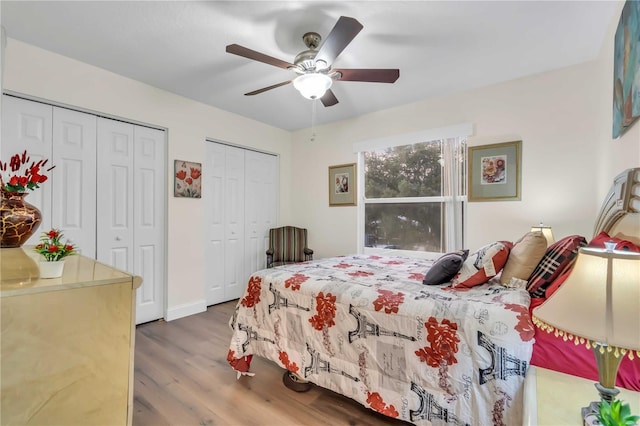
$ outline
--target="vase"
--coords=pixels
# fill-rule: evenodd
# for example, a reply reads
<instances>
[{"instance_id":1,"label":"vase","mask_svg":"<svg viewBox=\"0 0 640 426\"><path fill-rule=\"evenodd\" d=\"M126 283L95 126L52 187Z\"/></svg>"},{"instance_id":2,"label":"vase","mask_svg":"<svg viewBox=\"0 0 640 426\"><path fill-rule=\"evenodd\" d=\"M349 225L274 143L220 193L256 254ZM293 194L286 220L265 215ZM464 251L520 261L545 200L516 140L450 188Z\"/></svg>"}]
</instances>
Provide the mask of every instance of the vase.
<instances>
[{"instance_id":1,"label":"vase","mask_svg":"<svg viewBox=\"0 0 640 426\"><path fill-rule=\"evenodd\" d=\"M64 268L64 263L63 259L58 261L40 261L39 265L40 273L40 278L58 278L62 276Z\"/></svg>"},{"instance_id":2,"label":"vase","mask_svg":"<svg viewBox=\"0 0 640 426\"><path fill-rule=\"evenodd\" d=\"M23 193L9 192L2 190L0 204L0 247L5 248L14 248L21 247L39 227L42 219L40 210L24 200L27 193Z\"/></svg>"}]
</instances>

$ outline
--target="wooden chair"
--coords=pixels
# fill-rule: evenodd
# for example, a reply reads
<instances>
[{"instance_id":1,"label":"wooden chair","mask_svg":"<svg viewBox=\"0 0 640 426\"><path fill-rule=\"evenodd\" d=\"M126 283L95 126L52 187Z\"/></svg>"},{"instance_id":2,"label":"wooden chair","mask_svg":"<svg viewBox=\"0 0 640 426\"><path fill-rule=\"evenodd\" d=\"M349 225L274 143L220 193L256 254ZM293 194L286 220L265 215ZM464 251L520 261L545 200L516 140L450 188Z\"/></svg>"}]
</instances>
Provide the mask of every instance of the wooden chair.
<instances>
[{"instance_id":1,"label":"wooden chair","mask_svg":"<svg viewBox=\"0 0 640 426\"><path fill-rule=\"evenodd\" d=\"M287 264L313 260L313 250L307 247L307 229L290 226L269 229L269 248L266 252L267 258L267 268Z\"/></svg>"}]
</instances>

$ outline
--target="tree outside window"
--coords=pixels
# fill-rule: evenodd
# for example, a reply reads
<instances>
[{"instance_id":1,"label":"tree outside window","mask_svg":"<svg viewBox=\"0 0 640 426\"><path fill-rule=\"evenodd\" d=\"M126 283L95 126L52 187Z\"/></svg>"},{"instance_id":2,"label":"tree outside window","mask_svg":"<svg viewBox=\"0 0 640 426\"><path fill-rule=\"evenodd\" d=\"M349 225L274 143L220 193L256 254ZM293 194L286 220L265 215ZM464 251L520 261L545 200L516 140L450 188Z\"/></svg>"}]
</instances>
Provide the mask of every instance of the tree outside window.
<instances>
[{"instance_id":1,"label":"tree outside window","mask_svg":"<svg viewBox=\"0 0 640 426\"><path fill-rule=\"evenodd\" d=\"M364 219L364 246L368 247L430 252L445 252L445 243L447 202L451 200L452 189L460 196L464 187L464 140L434 140L433 141L393 147L364 152ZM451 178L446 176L447 168L454 166L456 175L454 188L450 186ZM456 150L446 151L446 142L456 144Z\"/></svg>"}]
</instances>

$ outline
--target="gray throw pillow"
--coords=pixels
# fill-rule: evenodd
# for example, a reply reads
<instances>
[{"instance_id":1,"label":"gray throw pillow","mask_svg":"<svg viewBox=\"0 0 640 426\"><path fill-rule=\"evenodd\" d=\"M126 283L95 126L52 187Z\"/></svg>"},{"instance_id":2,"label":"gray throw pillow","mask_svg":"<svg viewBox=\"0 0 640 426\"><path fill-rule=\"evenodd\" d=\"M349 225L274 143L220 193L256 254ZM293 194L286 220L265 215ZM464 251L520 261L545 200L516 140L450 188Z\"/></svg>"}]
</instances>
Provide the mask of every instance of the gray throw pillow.
<instances>
[{"instance_id":1,"label":"gray throw pillow","mask_svg":"<svg viewBox=\"0 0 640 426\"><path fill-rule=\"evenodd\" d=\"M470 251L466 249L445 254L435 261L431 268L427 272L423 280L423 284L428 285L437 285L446 283L452 280L462 267Z\"/></svg>"}]
</instances>

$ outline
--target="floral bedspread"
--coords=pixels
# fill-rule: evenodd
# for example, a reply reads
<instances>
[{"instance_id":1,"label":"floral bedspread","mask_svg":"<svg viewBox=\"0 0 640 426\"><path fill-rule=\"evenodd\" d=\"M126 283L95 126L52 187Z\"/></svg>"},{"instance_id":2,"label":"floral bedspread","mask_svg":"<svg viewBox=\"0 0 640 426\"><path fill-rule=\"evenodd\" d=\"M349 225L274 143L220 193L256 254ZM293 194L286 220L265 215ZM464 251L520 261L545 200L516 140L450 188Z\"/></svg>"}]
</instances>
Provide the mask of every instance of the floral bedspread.
<instances>
[{"instance_id":1,"label":"floral bedspread","mask_svg":"<svg viewBox=\"0 0 640 426\"><path fill-rule=\"evenodd\" d=\"M528 311L530 297L526 290L505 288L495 281L463 291L441 286L424 286L422 280L432 261L395 257L355 255L326 259L262 270L253 274L230 322L233 333L227 360L235 370L248 374L252 355L264 357L295 373L304 379L347 396L378 412L419 425L442 424L469 425L513 425L522 423L523 381L532 352L534 330Z\"/></svg>"}]
</instances>

